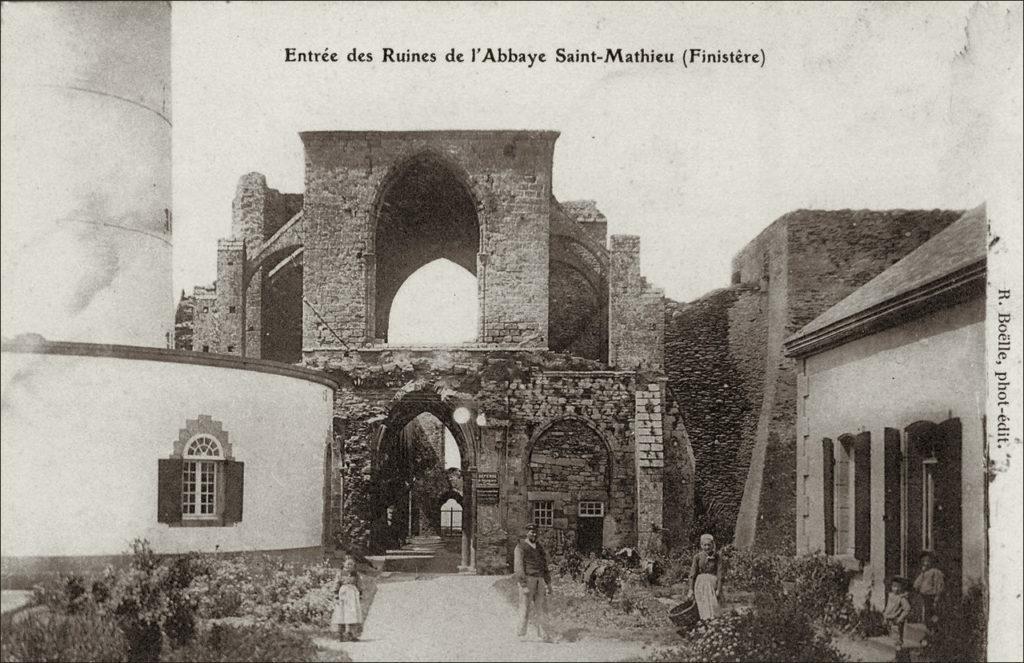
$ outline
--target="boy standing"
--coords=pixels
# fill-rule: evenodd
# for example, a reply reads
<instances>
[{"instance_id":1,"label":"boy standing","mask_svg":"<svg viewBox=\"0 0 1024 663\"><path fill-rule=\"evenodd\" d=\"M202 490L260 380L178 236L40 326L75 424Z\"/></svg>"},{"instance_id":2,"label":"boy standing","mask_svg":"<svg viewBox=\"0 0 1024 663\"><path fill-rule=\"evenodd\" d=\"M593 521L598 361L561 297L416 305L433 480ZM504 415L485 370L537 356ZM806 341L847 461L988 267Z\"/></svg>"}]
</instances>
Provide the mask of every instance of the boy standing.
<instances>
[{"instance_id":1,"label":"boy standing","mask_svg":"<svg viewBox=\"0 0 1024 663\"><path fill-rule=\"evenodd\" d=\"M888 595L883 613L883 617L890 630L890 634L895 638L897 651L901 650L903 645L904 626L911 612L911 607L908 596L908 579L901 577L896 577L892 580L890 593Z\"/></svg>"},{"instance_id":2,"label":"boy standing","mask_svg":"<svg viewBox=\"0 0 1024 663\"><path fill-rule=\"evenodd\" d=\"M944 573L935 565L934 554L927 551L921 554L921 571L914 581L914 591L921 597L922 611L922 619L927 629L932 630L938 621L938 608L944 589Z\"/></svg>"}]
</instances>

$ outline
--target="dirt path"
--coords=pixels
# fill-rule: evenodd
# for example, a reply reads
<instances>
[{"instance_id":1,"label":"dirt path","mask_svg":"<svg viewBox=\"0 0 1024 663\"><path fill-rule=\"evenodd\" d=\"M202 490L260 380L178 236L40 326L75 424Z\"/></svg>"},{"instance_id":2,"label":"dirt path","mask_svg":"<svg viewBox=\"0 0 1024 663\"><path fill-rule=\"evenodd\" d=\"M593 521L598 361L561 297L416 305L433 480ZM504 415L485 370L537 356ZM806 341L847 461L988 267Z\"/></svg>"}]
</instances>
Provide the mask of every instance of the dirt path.
<instances>
[{"instance_id":1,"label":"dirt path","mask_svg":"<svg viewBox=\"0 0 1024 663\"><path fill-rule=\"evenodd\" d=\"M641 643L583 639L575 642L543 643L533 632L522 640L515 635L515 611L493 586L497 577L443 575L416 580L415 576L380 584L360 642L344 644L345 651L355 661L612 661L641 656L648 651Z\"/></svg>"}]
</instances>

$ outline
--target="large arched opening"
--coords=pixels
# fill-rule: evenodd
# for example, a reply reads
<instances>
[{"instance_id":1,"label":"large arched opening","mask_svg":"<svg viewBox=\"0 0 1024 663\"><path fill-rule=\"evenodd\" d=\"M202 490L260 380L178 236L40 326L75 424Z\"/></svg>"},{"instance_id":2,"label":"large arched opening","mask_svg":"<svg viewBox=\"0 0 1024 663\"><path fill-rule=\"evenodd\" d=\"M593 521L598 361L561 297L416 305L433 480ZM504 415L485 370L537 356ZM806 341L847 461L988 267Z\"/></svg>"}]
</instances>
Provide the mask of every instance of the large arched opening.
<instances>
[{"instance_id":1,"label":"large arched opening","mask_svg":"<svg viewBox=\"0 0 1024 663\"><path fill-rule=\"evenodd\" d=\"M382 184L374 214L374 273L370 285L370 300L374 302L372 337L390 344L391 309L397 293L409 277L422 267L443 258L477 276L477 257L481 242L477 206L466 179L460 171L441 154L423 153L410 158L395 168Z\"/></svg>"},{"instance_id":2,"label":"large arched opening","mask_svg":"<svg viewBox=\"0 0 1024 663\"><path fill-rule=\"evenodd\" d=\"M390 309L388 343L394 345L453 345L472 342L476 339L478 323L477 281L471 272L445 258L440 258L421 267L402 284L394 298Z\"/></svg>"},{"instance_id":3,"label":"large arched opening","mask_svg":"<svg viewBox=\"0 0 1024 663\"><path fill-rule=\"evenodd\" d=\"M375 456L371 505L372 518L371 545L372 552L391 554L403 547L409 548L429 539L441 543L429 569L436 572L450 572L473 567L473 523L468 470L473 464L474 423L462 413L472 410L465 405L445 403L437 393L421 392L406 395L394 403L386 421L382 425ZM457 517L449 513L449 523L442 522L444 508L458 512Z\"/></svg>"}]
</instances>

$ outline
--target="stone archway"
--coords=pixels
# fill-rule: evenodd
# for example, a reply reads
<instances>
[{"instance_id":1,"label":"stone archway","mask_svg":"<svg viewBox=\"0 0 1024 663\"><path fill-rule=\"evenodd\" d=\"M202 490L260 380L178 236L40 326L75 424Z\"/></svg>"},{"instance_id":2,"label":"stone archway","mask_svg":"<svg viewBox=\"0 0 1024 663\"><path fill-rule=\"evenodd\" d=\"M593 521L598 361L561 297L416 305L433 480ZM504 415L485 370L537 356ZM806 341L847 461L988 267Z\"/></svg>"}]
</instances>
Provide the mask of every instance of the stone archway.
<instances>
[{"instance_id":1,"label":"stone archway","mask_svg":"<svg viewBox=\"0 0 1024 663\"><path fill-rule=\"evenodd\" d=\"M418 389L403 392L390 403L387 414L378 424L373 436L375 447L372 451L371 535L370 542L371 549L377 551L391 547L419 532L415 520L423 511L431 511L440 506L436 495L459 494L462 506L460 570L472 572L475 568L476 523L473 500L473 473L479 448L479 433L474 420L478 406L469 399L420 384ZM461 484L458 491L450 489L437 490L437 469L445 476L443 452L439 455L430 440L420 435L424 415L429 415L453 435L461 456Z\"/></svg>"},{"instance_id":2,"label":"stone archway","mask_svg":"<svg viewBox=\"0 0 1024 663\"><path fill-rule=\"evenodd\" d=\"M371 326L369 337L387 342L391 305L399 289L410 276L425 265L439 259L447 259L477 276L477 260L481 244L481 226L477 211L479 205L465 176L459 167L441 153L427 151L416 154L395 165L381 183L373 209L370 237L373 243L366 247L374 269L367 283L367 301L374 309L367 322Z\"/></svg>"}]
</instances>

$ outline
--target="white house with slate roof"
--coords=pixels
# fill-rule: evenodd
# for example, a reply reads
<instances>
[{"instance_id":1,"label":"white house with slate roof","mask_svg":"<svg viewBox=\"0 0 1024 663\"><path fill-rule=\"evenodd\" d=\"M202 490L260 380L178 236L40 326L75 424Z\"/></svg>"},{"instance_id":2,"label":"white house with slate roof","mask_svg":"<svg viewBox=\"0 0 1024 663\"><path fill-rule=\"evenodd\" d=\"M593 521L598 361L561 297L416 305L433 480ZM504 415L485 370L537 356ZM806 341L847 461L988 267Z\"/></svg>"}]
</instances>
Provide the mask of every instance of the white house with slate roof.
<instances>
[{"instance_id":1,"label":"white house with slate roof","mask_svg":"<svg viewBox=\"0 0 1024 663\"><path fill-rule=\"evenodd\" d=\"M940 233L808 324L784 343L786 354L797 359L798 383L797 466L797 554L823 551L840 559L855 573L854 587L870 593L871 603L880 609L884 605L886 579L898 575L915 577L921 551L935 552L950 589L960 591L985 582L987 550L985 431L986 382L984 373L987 218L983 206L970 211Z\"/></svg>"}]
</instances>

